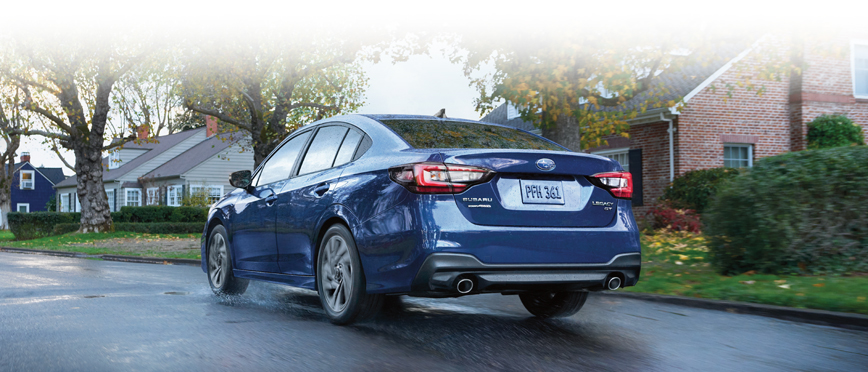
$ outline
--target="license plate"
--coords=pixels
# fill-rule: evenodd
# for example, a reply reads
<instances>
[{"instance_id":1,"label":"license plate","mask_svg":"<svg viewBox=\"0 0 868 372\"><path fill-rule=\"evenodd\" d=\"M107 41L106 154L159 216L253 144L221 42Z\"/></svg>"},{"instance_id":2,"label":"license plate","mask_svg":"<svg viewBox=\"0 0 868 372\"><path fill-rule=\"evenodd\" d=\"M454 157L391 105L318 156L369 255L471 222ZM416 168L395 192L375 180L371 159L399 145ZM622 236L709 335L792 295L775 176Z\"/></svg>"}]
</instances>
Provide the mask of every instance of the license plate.
<instances>
[{"instance_id":1,"label":"license plate","mask_svg":"<svg viewBox=\"0 0 868 372\"><path fill-rule=\"evenodd\" d=\"M563 186L561 181L539 181L519 180L523 204L565 204L563 192Z\"/></svg>"}]
</instances>

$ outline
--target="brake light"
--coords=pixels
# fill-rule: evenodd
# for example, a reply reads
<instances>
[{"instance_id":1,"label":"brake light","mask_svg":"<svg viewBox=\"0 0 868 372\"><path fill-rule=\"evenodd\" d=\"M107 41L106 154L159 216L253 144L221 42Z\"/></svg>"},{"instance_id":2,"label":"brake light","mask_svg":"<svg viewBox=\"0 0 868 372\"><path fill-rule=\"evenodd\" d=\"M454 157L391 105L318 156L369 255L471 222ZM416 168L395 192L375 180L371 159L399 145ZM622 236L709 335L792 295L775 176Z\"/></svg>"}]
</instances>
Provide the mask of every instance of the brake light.
<instances>
[{"instance_id":1,"label":"brake light","mask_svg":"<svg viewBox=\"0 0 868 372\"><path fill-rule=\"evenodd\" d=\"M494 172L485 168L454 164L432 163L415 163L389 169L391 179L404 186L409 190L416 193L429 193L433 194L444 193L460 193L466 190L469 186L486 182L490 179Z\"/></svg>"},{"instance_id":2,"label":"brake light","mask_svg":"<svg viewBox=\"0 0 868 372\"><path fill-rule=\"evenodd\" d=\"M591 176L591 181L596 185L609 191L614 197L619 198L628 199L632 198L633 190L632 174L628 172L608 172L606 173L601 173Z\"/></svg>"}]
</instances>

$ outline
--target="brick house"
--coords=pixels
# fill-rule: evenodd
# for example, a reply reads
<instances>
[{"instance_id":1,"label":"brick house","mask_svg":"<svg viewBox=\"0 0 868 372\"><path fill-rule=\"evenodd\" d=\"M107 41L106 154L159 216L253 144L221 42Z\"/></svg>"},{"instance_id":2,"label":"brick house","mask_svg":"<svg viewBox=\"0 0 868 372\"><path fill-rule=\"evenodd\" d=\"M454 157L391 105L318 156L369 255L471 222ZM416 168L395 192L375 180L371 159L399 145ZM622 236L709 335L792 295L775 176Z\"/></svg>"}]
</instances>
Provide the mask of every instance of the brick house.
<instances>
[{"instance_id":1,"label":"brick house","mask_svg":"<svg viewBox=\"0 0 868 372\"><path fill-rule=\"evenodd\" d=\"M661 108L651 109L630 122L629 138L609 137L608 145L582 151L609 157L619 161L625 169L633 173L635 190L633 204L637 213L643 213L646 207L654 204L674 177L691 170L721 167L750 167L756 159L806 149L807 124L821 114L844 114L863 127L863 132L868 133L868 33L861 35L849 35L826 40L779 47L778 52L797 56L805 67L801 74L794 74L779 81L756 82L766 87L761 97L751 90L735 89L729 98L725 85L743 80L745 64L763 63L765 58L760 43L775 41L772 37L763 38L752 46L733 53L719 62L685 68L678 72L660 74L659 78L669 90L664 100L683 98L685 106L678 109ZM528 129L533 126L518 119L518 113L508 104L503 104L481 120ZM822 51L833 49L844 52L832 53Z\"/></svg>"}]
</instances>

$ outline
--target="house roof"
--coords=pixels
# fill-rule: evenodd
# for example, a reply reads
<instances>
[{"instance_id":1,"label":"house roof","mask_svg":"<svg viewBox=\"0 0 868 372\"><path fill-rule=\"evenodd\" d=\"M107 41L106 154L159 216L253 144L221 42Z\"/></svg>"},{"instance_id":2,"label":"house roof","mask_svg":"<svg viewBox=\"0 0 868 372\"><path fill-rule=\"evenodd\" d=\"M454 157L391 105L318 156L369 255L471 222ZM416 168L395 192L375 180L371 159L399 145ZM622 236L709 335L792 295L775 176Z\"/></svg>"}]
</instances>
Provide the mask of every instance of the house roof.
<instances>
[{"instance_id":1,"label":"house roof","mask_svg":"<svg viewBox=\"0 0 868 372\"><path fill-rule=\"evenodd\" d=\"M145 178L161 178L179 176L187 172L222 151L231 146L234 142L231 138L223 137L216 135L196 145L143 176Z\"/></svg>"},{"instance_id":2,"label":"house roof","mask_svg":"<svg viewBox=\"0 0 868 372\"><path fill-rule=\"evenodd\" d=\"M124 145L124 149L138 149L147 150L146 152L117 168L108 170L103 172L103 182L115 180L123 176L172 147L200 132L206 129L202 127L164 136L157 137L158 142L144 143L139 144L135 143L129 143ZM76 177L72 176L55 185L55 187L66 187L76 185ZM107 165L109 161L104 156L102 164Z\"/></svg>"},{"instance_id":3,"label":"house roof","mask_svg":"<svg viewBox=\"0 0 868 372\"><path fill-rule=\"evenodd\" d=\"M63 174L63 170L60 168L34 167L32 167L40 173L53 184L63 181L66 176ZM15 172L25 164L30 162L21 162L13 164L13 168Z\"/></svg>"}]
</instances>

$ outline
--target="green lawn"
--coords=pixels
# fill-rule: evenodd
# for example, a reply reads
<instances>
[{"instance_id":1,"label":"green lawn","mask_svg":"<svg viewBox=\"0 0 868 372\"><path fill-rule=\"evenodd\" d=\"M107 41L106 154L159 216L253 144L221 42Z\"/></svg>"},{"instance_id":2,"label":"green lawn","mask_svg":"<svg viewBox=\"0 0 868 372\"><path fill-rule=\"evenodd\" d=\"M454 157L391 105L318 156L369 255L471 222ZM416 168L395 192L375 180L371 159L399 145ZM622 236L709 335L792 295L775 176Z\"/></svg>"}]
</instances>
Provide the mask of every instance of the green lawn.
<instances>
[{"instance_id":1,"label":"green lawn","mask_svg":"<svg viewBox=\"0 0 868 372\"><path fill-rule=\"evenodd\" d=\"M14 237L9 231L0 231L0 246L15 248L24 248L73 252L77 252L94 255L105 254L170 258L179 258L200 259L199 234L147 234L127 232L78 234L74 233L25 241L14 241Z\"/></svg>"},{"instance_id":2,"label":"green lawn","mask_svg":"<svg viewBox=\"0 0 868 372\"><path fill-rule=\"evenodd\" d=\"M868 314L868 275L864 274L849 276L802 276L757 274L749 272L730 277L717 274L707 262L706 239L700 235L685 233L662 233L642 236L643 262L639 283L634 287L629 287L625 291L686 296L767 304L795 307Z\"/></svg>"}]
</instances>

